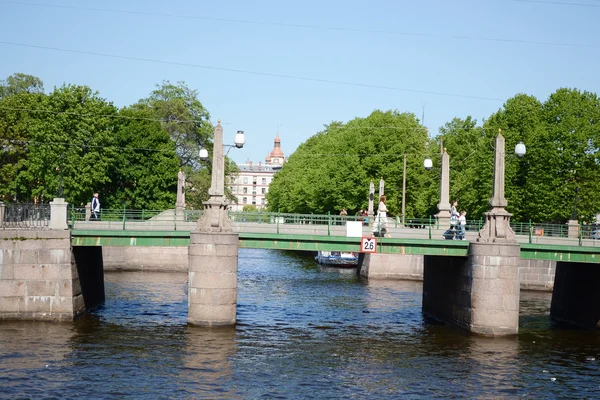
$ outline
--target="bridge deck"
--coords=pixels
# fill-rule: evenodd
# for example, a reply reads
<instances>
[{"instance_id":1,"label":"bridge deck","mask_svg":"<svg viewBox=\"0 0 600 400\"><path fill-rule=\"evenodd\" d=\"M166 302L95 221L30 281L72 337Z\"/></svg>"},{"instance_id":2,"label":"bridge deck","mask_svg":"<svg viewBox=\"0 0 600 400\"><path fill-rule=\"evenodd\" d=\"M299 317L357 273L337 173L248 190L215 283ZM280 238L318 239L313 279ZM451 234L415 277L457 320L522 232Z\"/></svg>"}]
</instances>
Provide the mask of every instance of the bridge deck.
<instances>
[{"instance_id":1,"label":"bridge deck","mask_svg":"<svg viewBox=\"0 0 600 400\"><path fill-rule=\"evenodd\" d=\"M356 252L360 251L360 238L354 237L327 235L316 235L250 232L243 231L239 233L239 248L254 248L307 251L349 251ZM189 246L190 231L140 230L88 230L74 229L72 233L72 245L77 246ZM421 238L391 237L389 238L378 238L377 252L391 254L467 256L470 241L445 240ZM521 243L521 258L529 259L596 263L600 263L600 247L565 244Z\"/></svg>"}]
</instances>

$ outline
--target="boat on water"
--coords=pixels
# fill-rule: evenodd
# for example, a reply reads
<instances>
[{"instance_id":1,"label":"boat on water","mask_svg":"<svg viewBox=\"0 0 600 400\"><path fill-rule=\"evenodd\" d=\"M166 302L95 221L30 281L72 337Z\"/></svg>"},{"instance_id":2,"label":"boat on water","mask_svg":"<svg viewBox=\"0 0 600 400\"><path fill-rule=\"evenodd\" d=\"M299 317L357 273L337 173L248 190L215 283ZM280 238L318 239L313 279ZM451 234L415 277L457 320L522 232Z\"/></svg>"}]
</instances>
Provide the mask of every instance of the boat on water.
<instances>
[{"instance_id":1,"label":"boat on water","mask_svg":"<svg viewBox=\"0 0 600 400\"><path fill-rule=\"evenodd\" d=\"M346 267L356 267L358 264L358 255L352 252L326 251L319 251L315 259L319 264L331 266Z\"/></svg>"}]
</instances>

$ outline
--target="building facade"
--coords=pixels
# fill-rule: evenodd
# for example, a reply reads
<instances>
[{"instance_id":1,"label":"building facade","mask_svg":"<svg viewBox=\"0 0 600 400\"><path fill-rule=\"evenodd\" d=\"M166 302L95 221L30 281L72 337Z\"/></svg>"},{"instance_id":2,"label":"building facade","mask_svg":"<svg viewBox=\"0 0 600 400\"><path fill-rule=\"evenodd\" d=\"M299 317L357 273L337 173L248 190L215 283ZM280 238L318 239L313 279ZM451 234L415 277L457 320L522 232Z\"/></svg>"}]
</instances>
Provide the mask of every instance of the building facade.
<instances>
[{"instance_id":1,"label":"building facade","mask_svg":"<svg viewBox=\"0 0 600 400\"><path fill-rule=\"evenodd\" d=\"M258 210L265 209L267 205L266 196L270 184L274 176L282 167L286 160L283 151L281 150L279 134L277 134L274 143L274 148L265 159L265 163L260 162L254 163L251 161L237 165L240 171L237 176L232 177L229 183L231 194L237 198L237 204L231 204L230 209L234 211L241 211L245 205L254 205Z\"/></svg>"}]
</instances>

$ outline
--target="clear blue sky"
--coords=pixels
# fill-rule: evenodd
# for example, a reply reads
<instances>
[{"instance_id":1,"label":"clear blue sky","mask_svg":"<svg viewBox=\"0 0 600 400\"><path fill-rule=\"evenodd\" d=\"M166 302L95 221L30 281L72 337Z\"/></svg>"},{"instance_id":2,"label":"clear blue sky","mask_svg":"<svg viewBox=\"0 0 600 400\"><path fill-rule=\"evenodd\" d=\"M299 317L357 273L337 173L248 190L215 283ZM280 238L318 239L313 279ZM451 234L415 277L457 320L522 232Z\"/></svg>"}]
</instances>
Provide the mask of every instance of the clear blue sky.
<instances>
[{"instance_id":1,"label":"clear blue sky","mask_svg":"<svg viewBox=\"0 0 600 400\"><path fill-rule=\"evenodd\" d=\"M600 93L600 1L596 0L491 0L419 1L383 0L362 1L350 0L289 2L269 0L244 1L134 0L77 1L73 0L0 1L0 80L18 71L42 78L47 92L64 83L88 85L117 106L127 106L148 95L162 80L183 81L199 92L199 99L210 112L213 123L220 119L224 125L226 142L232 144L236 129L245 130L247 143L243 149L228 153L236 162L265 160L278 129L286 156L328 123L368 116L374 109L408 111L421 117L424 106L425 123L434 137L440 126L456 117L474 116L479 122L500 108L505 100L519 93L527 93L543 100L560 87L571 87ZM62 51L57 49L103 54L99 55Z\"/></svg>"}]
</instances>

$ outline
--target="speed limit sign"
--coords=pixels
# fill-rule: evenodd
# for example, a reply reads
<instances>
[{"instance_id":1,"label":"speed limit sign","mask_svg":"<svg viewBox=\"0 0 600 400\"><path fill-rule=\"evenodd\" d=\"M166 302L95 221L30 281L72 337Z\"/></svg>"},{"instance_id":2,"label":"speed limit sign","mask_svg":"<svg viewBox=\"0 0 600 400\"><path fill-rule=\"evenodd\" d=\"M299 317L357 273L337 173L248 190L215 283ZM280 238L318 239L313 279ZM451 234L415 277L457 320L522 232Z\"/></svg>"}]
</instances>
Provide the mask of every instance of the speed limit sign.
<instances>
[{"instance_id":1,"label":"speed limit sign","mask_svg":"<svg viewBox=\"0 0 600 400\"><path fill-rule=\"evenodd\" d=\"M374 237L362 237L361 244L361 252L368 253L376 253L377 243L377 239Z\"/></svg>"}]
</instances>

